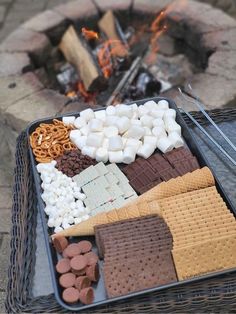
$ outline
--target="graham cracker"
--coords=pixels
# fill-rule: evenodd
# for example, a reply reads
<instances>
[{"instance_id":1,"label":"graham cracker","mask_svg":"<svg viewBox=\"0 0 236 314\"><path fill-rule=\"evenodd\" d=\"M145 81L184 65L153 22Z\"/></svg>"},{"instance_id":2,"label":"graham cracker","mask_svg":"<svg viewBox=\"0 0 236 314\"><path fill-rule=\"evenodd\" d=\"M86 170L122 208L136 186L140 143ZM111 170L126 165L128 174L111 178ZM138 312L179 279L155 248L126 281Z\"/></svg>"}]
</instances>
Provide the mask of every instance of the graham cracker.
<instances>
[{"instance_id":1,"label":"graham cracker","mask_svg":"<svg viewBox=\"0 0 236 314\"><path fill-rule=\"evenodd\" d=\"M172 251L174 261L177 274L179 280L183 280L191 277L198 276L211 272L224 270L225 269L230 269L236 267L236 234L230 236L214 239L213 239L190 246L184 248L174 249Z\"/></svg>"}]
</instances>

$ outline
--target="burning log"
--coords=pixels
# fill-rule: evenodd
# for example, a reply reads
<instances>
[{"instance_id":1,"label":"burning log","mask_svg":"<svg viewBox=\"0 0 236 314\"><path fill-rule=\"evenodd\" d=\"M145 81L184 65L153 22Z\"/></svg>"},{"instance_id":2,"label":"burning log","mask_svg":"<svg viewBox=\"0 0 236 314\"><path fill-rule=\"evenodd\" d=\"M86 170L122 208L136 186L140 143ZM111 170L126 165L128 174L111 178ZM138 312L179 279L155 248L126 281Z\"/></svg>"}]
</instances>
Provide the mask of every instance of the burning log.
<instances>
[{"instance_id":1,"label":"burning log","mask_svg":"<svg viewBox=\"0 0 236 314\"><path fill-rule=\"evenodd\" d=\"M113 49L113 54L117 57L124 58L128 56L128 50L126 46L126 40L124 43L124 38L121 38L120 34L117 30L118 21L116 19L111 10L108 10L100 20L98 23L98 25L100 29L106 36L111 43L114 42L112 49ZM118 30L121 30L120 26Z\"/></svg>"},{"instance_id":2,"label":"burning log","mask_svg":"<svg viewBox=\"0 0 236 314\"><path fill-rule=\"evenodd\" d=\"M84 40L78 37L75 30L73 26L70 26L67 30L63 36L59 46L60 49L63 53L67 61L75 66L85 87L86 91L92 92L104 90L107 86L107 81L104 77L100 68L96 63L88 46Z\"/></svg>"}]
</instances>

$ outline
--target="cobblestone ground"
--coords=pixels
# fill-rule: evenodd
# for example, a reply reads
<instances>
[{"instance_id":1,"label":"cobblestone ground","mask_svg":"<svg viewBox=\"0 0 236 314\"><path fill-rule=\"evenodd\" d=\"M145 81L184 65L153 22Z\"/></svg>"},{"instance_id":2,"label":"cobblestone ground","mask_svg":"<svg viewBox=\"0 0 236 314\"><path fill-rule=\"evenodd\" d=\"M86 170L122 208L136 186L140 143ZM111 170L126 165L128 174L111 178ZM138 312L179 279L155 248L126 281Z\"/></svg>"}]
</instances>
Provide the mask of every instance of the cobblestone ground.
<instances>
[{"instance_id":1,"label":"cobblestone ground","mask_svg":"<svg viewBox=\"0 0 236 314\"><path fill-rule=\"evenodd\" d=\"M11 190L13 174L13 162L9 163L8 157L15 145L14 140L5 139L7 131L2 127L0 122L0 139L1 137L0 146L0 313L4 313L4 303L7 280L7 273L9 254L10 229L11 225ZM67 2L67 0L0 0L0 42L12 31L18 27L22 23L31 17L42 11L53 7L59 4ZM200 0L203 2L208 2L222 9L235 17L236 17L236 0ZM11 146L7 149L6 151L6 146Z\"/></svg>"}]
</instances>

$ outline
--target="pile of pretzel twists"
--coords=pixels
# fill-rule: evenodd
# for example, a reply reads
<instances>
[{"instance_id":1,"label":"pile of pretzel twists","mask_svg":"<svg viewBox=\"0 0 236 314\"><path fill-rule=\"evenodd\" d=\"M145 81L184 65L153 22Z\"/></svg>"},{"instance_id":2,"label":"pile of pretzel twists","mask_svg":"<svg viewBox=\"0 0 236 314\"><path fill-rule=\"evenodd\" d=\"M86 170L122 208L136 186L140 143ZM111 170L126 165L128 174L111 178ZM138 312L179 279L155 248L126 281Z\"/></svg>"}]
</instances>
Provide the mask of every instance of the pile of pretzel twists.
<instances>
[{"instance_id":1,"label":"pile of pretzel twists","mask_svg":"<svg viewBox=\"0 0 236 314\"><path fill-rule=\"evenodd\" d=\"M53 119L53 123L49 124L41 123L31 135L30 138L30 143L37 162L46 163L51 161L62 155L66 151L70 151L78 148L70 141L69 134L73 127L72 125L67 125L57 119Z\"/></svg>"}]
</instances>

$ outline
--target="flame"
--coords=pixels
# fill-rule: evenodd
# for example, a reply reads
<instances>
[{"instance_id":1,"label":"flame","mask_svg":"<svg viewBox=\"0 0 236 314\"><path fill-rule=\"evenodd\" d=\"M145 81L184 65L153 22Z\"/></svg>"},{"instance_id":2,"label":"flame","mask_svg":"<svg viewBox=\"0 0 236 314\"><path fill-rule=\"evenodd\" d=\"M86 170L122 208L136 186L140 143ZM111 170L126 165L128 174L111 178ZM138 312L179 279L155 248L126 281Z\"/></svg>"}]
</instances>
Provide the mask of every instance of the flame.
<instances>
[{"instance_id":1,"label":"flame","mask_svg":"<svg viewBox=\"0 0 236 314\"><path fill-rule=\"evenodd\" d=\"M101 47L98 51L97 55L99 66L100 66L104 76L106 78L110 77L113 71L113 69L112 56L125 55L123 56L127 55L127 50L125 46L120 40L116 40L110 39L103 43Z\"/></svg>"},{"instance_id":2,"label":"flame","mask_svg":"<svg viewBox=\"0 0 236 314\"><path fill-rule=\"evenodd\" d=\"M99 37L97 32L90 30L89 30L84 27L83 27L81 31L82 31L83 36L88 40L93 39L98 39Z\"/></svg>"},{"instance_id":3,"label":"flame","mask_svg":"<svg viewBox=\"0 0 236 314\"><path fill-rule=\"evenodd\" d=\"M66 96L70 98L73 98L77 96L75 91L71 91L67 93L66 92Z\"/></svg>"},{"instance_id":4,"label":"flame","mask_svg":"<svg viewBox=\"0 0 236 314\"><path fill-rule=\"evenodd\" d=\"M79 81L77 85L78 90L83 98L84 98L85 102L94 101L95 101L95 99L96 93L91 93L87 92L84 85L82 81Z\"/></svg>"},{"instance_id":5,"label":"flame","mask_svg":"<svg viewBox=\"0 0 236 314\"><path fill-rule=\"evenodd\" d=\"M158 42L158 38L167 30L167 26L164 24L163 26L163 22L164 20L166 15L166 11L161 11L160 13L152 23L150 29L153 34L150 41L151 46L151 50L153 53L157 53L159 49Z\"/></svg>"}]
</instances>

